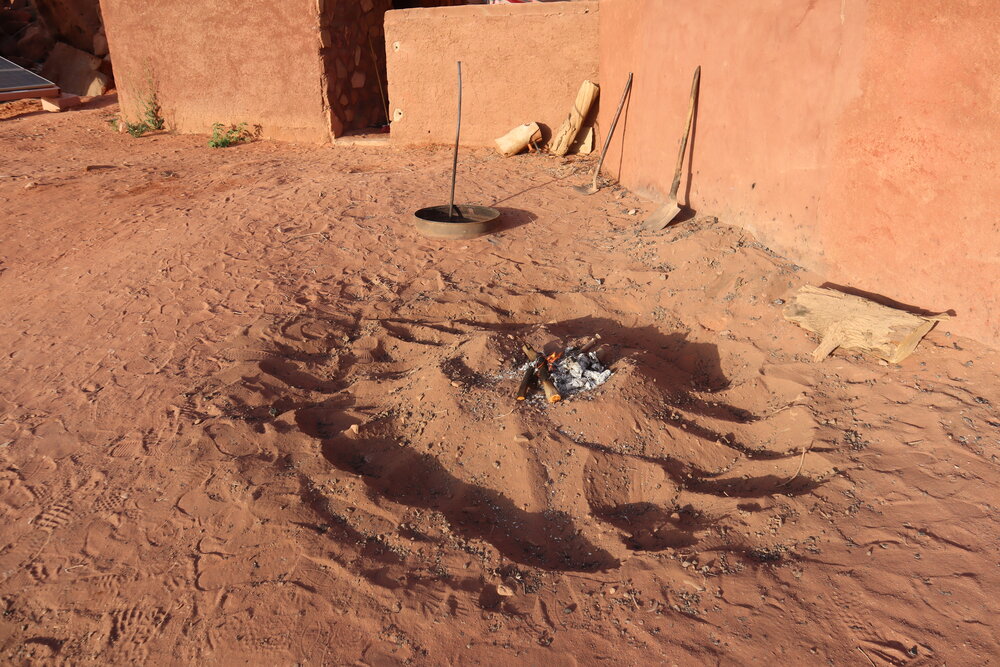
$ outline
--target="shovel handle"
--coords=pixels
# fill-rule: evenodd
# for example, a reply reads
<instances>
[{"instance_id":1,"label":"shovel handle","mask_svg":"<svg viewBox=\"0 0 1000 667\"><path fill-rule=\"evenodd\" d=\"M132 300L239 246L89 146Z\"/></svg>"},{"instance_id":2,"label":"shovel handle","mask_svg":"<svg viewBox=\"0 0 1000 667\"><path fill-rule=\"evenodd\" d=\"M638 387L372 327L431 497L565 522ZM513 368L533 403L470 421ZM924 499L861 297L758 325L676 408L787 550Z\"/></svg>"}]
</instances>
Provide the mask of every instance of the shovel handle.
<instances>
[{"instance_id":1,"label":"shovel handle","mask_svg":"<svg viewBox=\"0 0 1000 667\"><path fill-rule=\"evenodd\" d=\"M618 106L609 129L600 157L594 172L592 189L596 190L599 175L613 136L617 124L632 85L633 73L629 72L628 78L626 83Z\"/></svg>"},{"instance_id":2,"label":"shovel handle","mask_svg":"<svg viewBox=\"0 0 1000 667\"><path fill-rule=\"evenodd\" d=\"M670 192L669 199L675 203L681 179L683 160L686 150L688 140L692 127L694 114L700 81L700 64L696 69L693 78L689 108L686 129L681 142L676 166L675 173Z\"/></svg>"}]
</instances>

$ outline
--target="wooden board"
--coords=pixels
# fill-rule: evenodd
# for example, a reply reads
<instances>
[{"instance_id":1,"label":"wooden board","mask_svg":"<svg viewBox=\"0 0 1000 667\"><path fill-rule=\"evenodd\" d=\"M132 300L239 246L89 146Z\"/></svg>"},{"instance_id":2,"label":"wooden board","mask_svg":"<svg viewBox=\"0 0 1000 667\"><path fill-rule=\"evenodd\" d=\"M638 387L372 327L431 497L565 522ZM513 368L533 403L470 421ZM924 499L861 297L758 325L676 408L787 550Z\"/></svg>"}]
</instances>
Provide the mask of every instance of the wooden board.
<instances>
[{"instance_id":1,"label":"wooden board","mask_svg":"<svg viewBox=\"0 0 1000 667\"><path fill-rule=\"evenodd\" d=\"M62 91L57 87L49 87L51 88L24 90L16 91L0 92L0 102L12 101L21 99L38 98L59 97Z\"/></svg>"}]
</instances>

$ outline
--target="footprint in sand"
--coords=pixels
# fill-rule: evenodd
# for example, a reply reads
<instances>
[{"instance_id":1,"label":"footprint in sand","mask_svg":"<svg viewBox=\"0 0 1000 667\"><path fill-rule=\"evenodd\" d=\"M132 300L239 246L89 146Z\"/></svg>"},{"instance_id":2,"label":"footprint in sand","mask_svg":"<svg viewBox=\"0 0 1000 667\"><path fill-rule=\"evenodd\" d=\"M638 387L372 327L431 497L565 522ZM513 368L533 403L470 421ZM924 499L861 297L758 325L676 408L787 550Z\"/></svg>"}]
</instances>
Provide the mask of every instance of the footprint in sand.
<instances>
[{"instance_id":1,"label":"footprint in sand","mask_svg":"<svg viewBox=\"0 0 1000 667\"><path fill-rule=\"evenodd\" d=\"M232 456L248 456L258 453L257 443L252 440L250 431L238 430L231 425L223 422L215 422L205 427L205 432L212 440L218 450L224 454Z\"/></svg>"},{"instance_id":2,"label":"footprint in sand","mask_svg":"<svg viewBox=\"0 0 1000 667\"><path fill-rule=\"evenodd\" d=\"M134 433L123 436L112 445L109 450L109 454L116 458L138 458L144 454L144 438L141 434Z\"/></svg>"},{"instance_id":3,"label":"footprint in sand","mask_svg":"<svg viewBox=\"0 0 1000 667\"><path fill-rule=\"evenodd\" d=\"M364 336L354 341L351 346L351 350L357 362L361 364L369 364L384 361L386 357L381 339L375 336Z\"/></svg>"},{"instance_id":4,"label":"footprint in sand","mask_svg":"<svg viewBox=\"0 0 1000 667\"><path fill-rule=\"evenodd\" d=\"M38 439L37 450L40 454L48 456L56 460L65 458L77 452L80 447L80 440L74 435L68 432L64 425L59 421L49 421L35 429L34 434Z\"/></svg>"}]
</instances>

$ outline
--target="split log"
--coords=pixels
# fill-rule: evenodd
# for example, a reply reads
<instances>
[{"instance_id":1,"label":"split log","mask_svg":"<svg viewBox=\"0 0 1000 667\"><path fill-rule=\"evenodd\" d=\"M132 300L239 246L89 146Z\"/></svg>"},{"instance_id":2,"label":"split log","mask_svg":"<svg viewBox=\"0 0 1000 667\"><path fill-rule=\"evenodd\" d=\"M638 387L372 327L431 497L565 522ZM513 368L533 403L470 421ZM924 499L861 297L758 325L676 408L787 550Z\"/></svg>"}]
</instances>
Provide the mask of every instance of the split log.
<instances>
[{"instance_id":1,"label":"split log","mask_svg":"<svg viewBox=\"0 0 1000 667\"><path fill-rule=\"evenodd\" d=\"M598 86L587 79L582 84L570 113L553 137L550 143L550 153L559 156L564 156L568 151L598 95Z\"/></svg>"},{"instance_id":2,"label":"split log","mask_svg":"<svg viewBox=\"0 0 1000 667\"><path fill-rule=\"evenodd\" d=\"M537 123L533 122L527 124L519 125L504 135L496 139L495 142L501 155L505 157L509 157L518 153L522 150L532 141L539 141L541 138L541 132Z\"/></svg>"},{"instance_id":3,"label":"split log","mask_svg":"<svg viewBox=\"0 0 1000 667\"><path fill-rule=\"evenodd\" d=\"M576 143L576 147L575 152L579 154L588 155L594 151L595 137L595 133L593 124L585 129Z\"/></svg>"},{"instance_id":4,"label":"split log","mask_svg":"<svg viewBox=\"0 0 1000 667\"><path fill-rule=\"evenodd\" d=\"M820 361L839 347L863 351L891 363L898 363L910 355L920 341L940 320L947 319L946 315L924 317L875 303L867 299L833 290L806 285L802 287L785 308L783 314L785 319L821 336L821 342L812 355L814 363Z\"/></svg>"}]
</instances>

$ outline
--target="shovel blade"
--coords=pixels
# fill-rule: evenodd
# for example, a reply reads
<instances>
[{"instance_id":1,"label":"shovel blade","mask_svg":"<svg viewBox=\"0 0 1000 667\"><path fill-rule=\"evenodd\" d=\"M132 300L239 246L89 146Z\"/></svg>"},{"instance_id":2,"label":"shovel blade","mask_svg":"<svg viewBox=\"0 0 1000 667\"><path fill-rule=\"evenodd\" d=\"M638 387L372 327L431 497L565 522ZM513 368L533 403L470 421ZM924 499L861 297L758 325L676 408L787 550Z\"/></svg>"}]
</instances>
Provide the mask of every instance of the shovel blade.
<instances>
[{"instance_id":1,"label":"shovel blade","mask_svg":"<svg viewBox=\"0 0 1000 667\"><path fill-rule=\"evenodd\" d=\"M572 187L572 189L582 194L586 195L590 195L594 194L600 189L593 185L577 185Z\"/></svg>"},{"instance_id":2,"label":"shovel blade","mask_svg":"<svg viewBox=\"0 0 1000 667\"><path fill-rule=\"evenodd\" d=\"M657 209L644 220L643 227L646 231L653 232L661 231L674 220L681 210L676 200L670 200Z\"/></svg>"}]
</instances>

